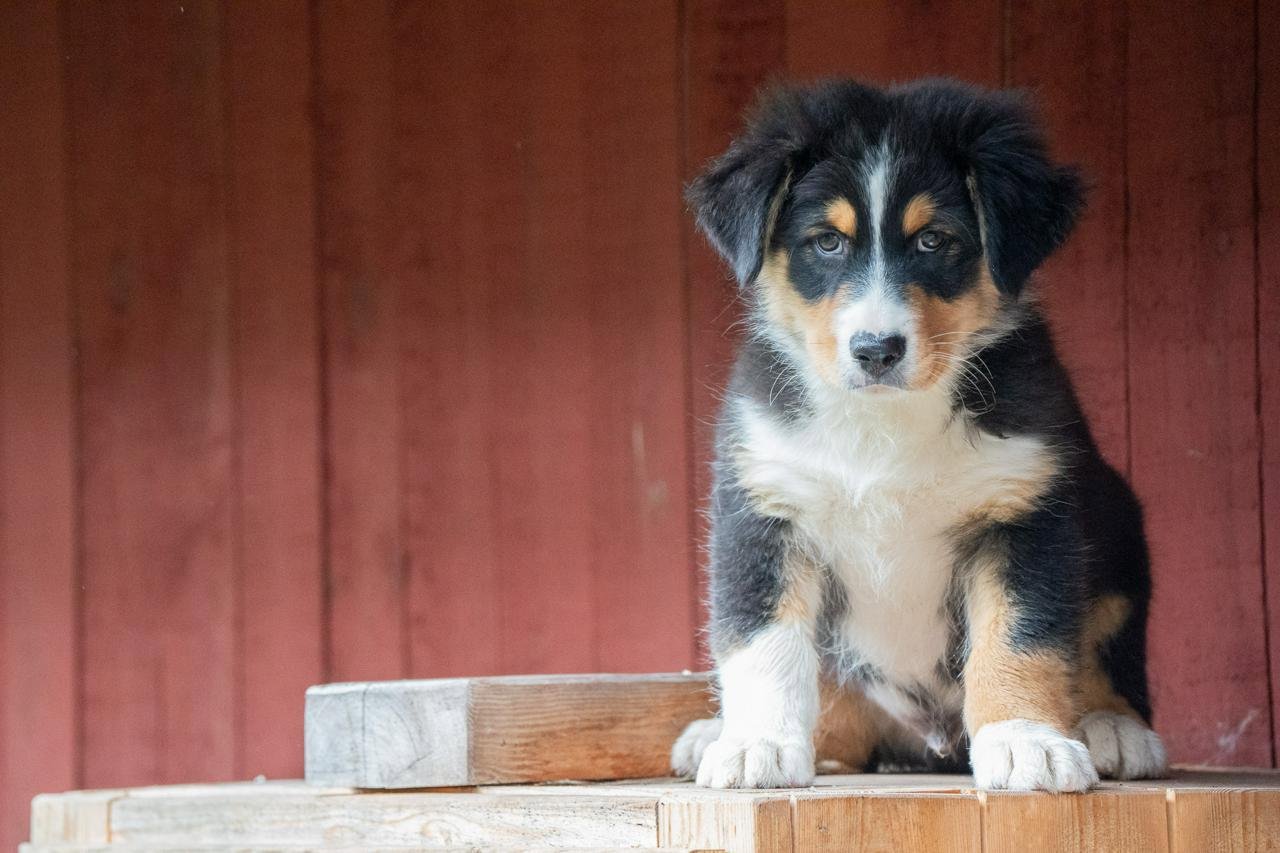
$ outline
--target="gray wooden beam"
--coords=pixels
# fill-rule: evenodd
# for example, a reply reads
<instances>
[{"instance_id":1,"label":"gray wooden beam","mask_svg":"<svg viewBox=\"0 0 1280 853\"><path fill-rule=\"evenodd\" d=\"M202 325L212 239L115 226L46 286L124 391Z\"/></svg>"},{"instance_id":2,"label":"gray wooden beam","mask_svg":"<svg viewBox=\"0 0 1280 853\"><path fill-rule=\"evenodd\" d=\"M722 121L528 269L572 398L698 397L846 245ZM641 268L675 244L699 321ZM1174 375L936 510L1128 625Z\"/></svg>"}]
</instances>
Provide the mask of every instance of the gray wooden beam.
<instances>
[{"instance_id":1,"label":"gray wooden beam","mask_svg":"<svg viewBox=\"0 0 1280 853\"><path fill-rule=\"evenodd\" d=\"M305 744L307 781L315 784L391 789L582 779L643 778L668 774L671 743L689 721L715 713L706 676L693 674L527 676L375 682L320 685L307 690Z\"/></svg>"}]
</instances>

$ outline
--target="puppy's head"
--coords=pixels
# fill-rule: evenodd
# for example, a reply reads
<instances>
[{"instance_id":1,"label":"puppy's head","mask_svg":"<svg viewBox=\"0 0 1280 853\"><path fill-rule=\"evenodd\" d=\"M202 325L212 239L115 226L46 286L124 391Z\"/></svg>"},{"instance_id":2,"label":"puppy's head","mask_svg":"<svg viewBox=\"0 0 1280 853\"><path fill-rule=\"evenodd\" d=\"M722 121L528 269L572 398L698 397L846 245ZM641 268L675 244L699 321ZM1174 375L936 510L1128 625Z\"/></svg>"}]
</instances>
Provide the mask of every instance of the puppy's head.
<instances>
[{"instance_id":1,"label":"puppy's head","mask_svg":"<svg viewBox=\"0 0 1280 853\"><path fill-rule=\"evenodd\" d=\"M1019 96L936 81L885 91L845 81L774 91L761 102L743 135L692 184L688 193L700 224L751 296L756 329L770 338L812 382L840 389L925 389L958 370L967 356L1007 325L1030 274L1066 237L1081 205L1082 191L1076 171L1050 163L1039 131Z\"/></svg>"}]
</instances>

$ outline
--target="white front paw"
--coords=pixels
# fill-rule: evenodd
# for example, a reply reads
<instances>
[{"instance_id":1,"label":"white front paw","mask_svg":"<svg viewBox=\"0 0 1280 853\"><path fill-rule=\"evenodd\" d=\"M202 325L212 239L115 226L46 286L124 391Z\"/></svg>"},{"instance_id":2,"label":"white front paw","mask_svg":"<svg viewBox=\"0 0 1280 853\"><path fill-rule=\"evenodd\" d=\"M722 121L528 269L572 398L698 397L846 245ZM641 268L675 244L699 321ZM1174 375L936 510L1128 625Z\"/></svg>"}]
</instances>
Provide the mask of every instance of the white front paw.
<instances>
[{"instance_id":1,"label":"white front paw","mask_svg":"<svg viewBox=\"0 0 1280 853\"><path fill-rule=\"evenodd\" d=\"M1163 774L1167 768L1167 754L1159 736L1139 720L1127 715L1106 711L1097 711L1085 715L1075 733L1087 746L1096 769L1101 775L1118 779L1154 778Z\"/></svg>"},{"instance_id":2,"label":"white front paw","mask_svg":"<svg viewBox=\"0 0 1280 853\"><path fill-rule=\"evenodd\" d=\"M722 736L705 748L697 774L697 785L718 788L774 788L807 786L812 783L815 773L814 749L811 741L792 738L767 739Z\"/></svg>"},{"instance_id":3,"label":"white front paw","mask_svg":"<svg viewBox=\"0 0 1280 853\"><path fill-rule=\"evenodd\" d=\"M723 721L720 717L696 720L688 724L673 746L672 751L672 768L677 775L684 777L695 777L707 747L720 736L723 726Z\"/></svg>"},{"instance_id":4,"label":"white front paw","mask_svg":"<svg viewBox=\"0 0 1280 853\"><path fill-rule=\"evenodd\" d=\"M977 787L985 789L1004 789L1026 791L1041 790L1053 792L1084 791L1099 780L1086 745L1067 737L1051 727L1025 719L1012 719L983 726L973 737L970 746L970 758Z\"/></svg>"}]
</instances>

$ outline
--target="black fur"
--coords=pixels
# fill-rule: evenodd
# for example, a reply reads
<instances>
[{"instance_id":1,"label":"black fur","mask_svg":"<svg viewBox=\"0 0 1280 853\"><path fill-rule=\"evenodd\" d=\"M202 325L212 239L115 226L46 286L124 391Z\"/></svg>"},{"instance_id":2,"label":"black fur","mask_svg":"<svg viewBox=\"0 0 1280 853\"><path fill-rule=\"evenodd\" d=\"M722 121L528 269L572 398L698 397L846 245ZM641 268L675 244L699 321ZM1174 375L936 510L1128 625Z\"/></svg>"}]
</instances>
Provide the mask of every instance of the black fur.
<instances>
[{"instance_id":1,"label":"black fur","mask_svg":"<svg viewBox=\"0 0 1280 853\"><path fill-rule=\"evenodd\" d=\"M1151 718L1145 671L1145 633L1150 582L1141 511L1131 490L1098 452L1043 318L1022 293L1034 271L1067 237L1083 204L1082 181L1074 169L1052 163L1034 117L1023 96L935 80L884 90L846 81L772 90L760 101L743 134L687 191L699 224L749 292L771 253L785 251L788 282L806 303L868 287L864 275L873 247L859 157L884 138L893 138L897 160L886 214L896 223L913 195L927 191L947 239L937 252L919 252L912 235L891 235L880 248L887 284L901 298L910 287L945 303L967 294L987 271L999 294L999 330L969 353L953 393L953 414L977 434L1000 438L1035 437L1054 450L1062 473L1038 499L1034 508L1014 519L975 521L953 535L957 578L982 555L1000 554L1004 568L1001 580L1016 610L1012 644L1017 650L1073 654L1090 606L1103 595L1120 594L1132 605L1129 620L1103 647L1103 665L1116 691L1145 719ZM713 650L720 658L770 624L783 593L790 521L763 513L738 478L734 453L746 439L732 409L733 400L750 400L785 424L805 421L816 406L803 356L781 344L758 297L754 300L753 332L741 351L727 394L730 405L721 424L712 508L710 584ZM814 237L833 198L848 199L861 223L838 257L815 250ZM927 686L892 684L936 730L955 727ZM837 621L847 609L842 590L828 582L816 640L825 647L837 645ZM825 662L841 680L882 685L885 676L866 662L843 668L838 656ZM961 678L964 626L959 626L947 659L938 661L942 682ZM900 745L884 744L883 755L900 754Z\"/></svg>"}]
</instances>

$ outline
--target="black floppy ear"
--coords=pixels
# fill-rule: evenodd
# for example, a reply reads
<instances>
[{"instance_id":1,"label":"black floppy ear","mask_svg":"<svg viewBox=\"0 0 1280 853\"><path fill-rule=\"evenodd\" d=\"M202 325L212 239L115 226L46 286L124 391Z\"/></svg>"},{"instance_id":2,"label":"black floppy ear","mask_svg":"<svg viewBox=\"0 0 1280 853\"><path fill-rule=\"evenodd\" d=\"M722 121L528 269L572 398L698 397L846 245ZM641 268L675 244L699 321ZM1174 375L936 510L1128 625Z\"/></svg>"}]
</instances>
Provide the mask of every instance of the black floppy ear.
<instances>
[{"instance_id":1,"label":"black floppy ear","mask_svg":"<svg viewBox=\"0 0 1280 853\"><path fill-rule=\"evenodd\" d=\"M814 99L822 97L822 92L784 86L776 86L764 91L751 112L746 129L723 155L711 162L705 172L693 181L685 195L696 216L697 222L715 248L731 265L741 286L750 283L761 269L769 237L794 168L813 132L811 112Z\"/></svg>"},{"instance_id":2,"label":"black floppy ear","mask_svg":"<svg viewBox=\"0 0 1280 853\"><path fill-rule=\"evenodd\" d=\"M970 187L980 214L985 248L995 284L1003 293L1017 296L1029 276L1068 236L1084 203L1084 185L1076 168L1051 163L1040 129L1022 98L1010 92L987 96L971 115L966 153L970 172Z\"/></svg>"},{"instance_id":3,"label":"black floppy ear","mask_svg":"<svg viewBox=\"0 0 1280 853\"><path fill-rule=\"evenodd\" d=\"M727 152L712 162L706 171L692 182L686 192L686 198L696 215L697 223L715 248L731 266L740 285L747 285L760 272L769 234L788 180L790 169L786 146L775 141L757 139L748 136L734 142Z\"/></svg>"}]
</instances>

